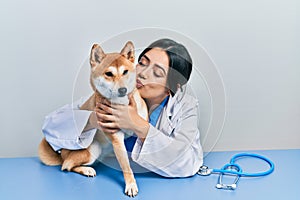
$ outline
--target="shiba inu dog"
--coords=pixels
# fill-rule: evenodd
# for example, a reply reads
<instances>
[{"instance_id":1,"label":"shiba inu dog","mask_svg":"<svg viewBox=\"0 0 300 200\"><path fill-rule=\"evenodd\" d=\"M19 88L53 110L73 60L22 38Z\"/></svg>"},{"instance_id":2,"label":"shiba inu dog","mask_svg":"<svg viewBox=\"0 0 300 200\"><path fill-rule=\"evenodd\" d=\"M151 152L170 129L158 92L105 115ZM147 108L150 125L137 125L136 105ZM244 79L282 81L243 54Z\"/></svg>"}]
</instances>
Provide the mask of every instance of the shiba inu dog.
<instances>
[{"instance_id":1,"label":"shiba inu dog","mask_svg":"<svg viewBox=\"0 0 300 200\"><path fill-rule=\"evenodd\" d=\"M136 88L136 74L134 62L135 57L133 44L129 40L123 48L120 53L111 53L105 54L101 47L97 44L94 44L91 50L90 57L91 72L90 81L92 87L94 91L93 95L79 108L85 110L94 111L97 102L103 98L114 104L129 104L128 94L133 95L136 103L138 112L140 116L147 120L148 116L147 108L145 103L139 94ZM60 154L54 151L45 139L42 140L39 146L39 156L42 162L47 165L62 165L62 170L66 170L76 172L88 176L95 176L96 172L92 167L88 166L95 162L97 158L101 155L101 148L109 143L113 146L114 152L123 172L126 186L125 187L125 193L129 196L135 196L138 192L138 188L132 171L130 166L128 157L124 142L124 129L114 134L105 133L98 129L92 144L87 149L75 150L62 149Z\"/></svg>"}]
</instances>

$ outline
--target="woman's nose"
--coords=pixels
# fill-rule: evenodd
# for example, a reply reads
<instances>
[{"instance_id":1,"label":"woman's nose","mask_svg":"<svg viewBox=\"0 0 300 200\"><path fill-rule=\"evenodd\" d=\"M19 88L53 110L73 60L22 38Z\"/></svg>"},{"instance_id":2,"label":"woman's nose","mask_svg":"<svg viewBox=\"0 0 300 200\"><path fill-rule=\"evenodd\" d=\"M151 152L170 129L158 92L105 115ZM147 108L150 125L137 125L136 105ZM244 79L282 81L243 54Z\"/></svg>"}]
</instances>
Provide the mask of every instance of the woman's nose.
<instances>
[{"instance_id":1,"label":"woman's nose","mask_svg":"<svg viewBox=\"0 0 300 200\"><path fill-rule=\"evenodd\" d=\"M141 69L138 71L138 77L144 79L146 79L150 76L148 74L150 70L150 67L146 67Z\"/></svg>"},{"instance_id":2,"label":"woman's nose","mask_svg":"<svg viewBox=\"0 0 300 200\"><path fill-rule=\"evenodd\" d=\"M139 79L140 78L145 79L145 77L144 73L140 72L138 74Z\"/></svg>"}]
</instances>

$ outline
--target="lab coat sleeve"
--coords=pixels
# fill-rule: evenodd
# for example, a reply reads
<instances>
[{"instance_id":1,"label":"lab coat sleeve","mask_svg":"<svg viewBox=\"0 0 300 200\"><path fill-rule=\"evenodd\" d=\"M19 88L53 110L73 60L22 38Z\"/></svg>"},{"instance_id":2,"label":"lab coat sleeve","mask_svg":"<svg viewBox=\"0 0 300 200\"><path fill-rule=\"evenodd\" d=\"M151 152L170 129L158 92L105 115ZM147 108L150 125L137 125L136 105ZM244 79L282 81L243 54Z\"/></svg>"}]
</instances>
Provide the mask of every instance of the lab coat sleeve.
<instances>
[{"instance_id":1,"label":"lab coat sleeve","mask_svg":"<svg viewBox=\"0 0 300 200\"><path fill-rule=\"evenodd\" d=\"M92 111L82 110L79 109L82 104L88 99L86 98L82 98L72 104L66 105L53 112L46 116L43 124L42 131L44 135L46 140L52 147L55 151L59 150L63 148L74 150L79 149L86 148L92 143L94 136L96 132L96 128L91 130L83 132L84 129L88 121L90 115Z\"/></svg>"},{"instance_id":2,"label":"lab coat sleeve","mask_svg":"<svg viewBox=\"0 0 300 200\"><path fill-rule=\"evenodd\" d=\"M143 143L138 138L132 152L132 159L140 165L148 169L149 170L166 177L185 177L194 175L199 169L199 168L203 163L203 154L200 142L200 138L199 131L197 127L197 105L194 107L189 106L189 108L183 111L181 116L176 123L175 127L170 128L169 131L161 131L151 125L147 135Z\"/></svg>"}]
</instances>

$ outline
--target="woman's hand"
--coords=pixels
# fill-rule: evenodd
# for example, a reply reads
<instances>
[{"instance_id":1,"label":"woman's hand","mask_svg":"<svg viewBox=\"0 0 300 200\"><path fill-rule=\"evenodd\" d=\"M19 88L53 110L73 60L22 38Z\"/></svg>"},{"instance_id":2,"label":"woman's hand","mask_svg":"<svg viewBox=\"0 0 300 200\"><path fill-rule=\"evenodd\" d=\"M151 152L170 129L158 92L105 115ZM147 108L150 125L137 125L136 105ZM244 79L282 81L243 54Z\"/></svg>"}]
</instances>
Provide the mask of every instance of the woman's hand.
<instances>
[{"instance_id":1,"label":"woman's hand","mask_svg":"<svg viewBox=\"0 0 300 200\"><path fill-rule=\"evenodd\" d=\"M87 123L83 131L83 132L88 131L92 129L99 129L107 133L115 133L119 131L121 129L117 128L109 128L101 126L101 123L109 123L109 121L105 121L104 118L103 120L99 114L105 114L110 115L112 114L108 113L101 109L99 107L100 104L104 104L109 105L110 103L105 99L98 96L96 96L96 100L97 104L95 108L94 107L94 112L91 113ZM98 103L99 102L101 103Z\"/></svg>"},{"instance_id":2,"label":"woman's hand","mask_svg":"<svg viewBox=\"0 0 300 200\"><path fill-rule=\"evenodd\" d=\"M113 122L106 119L109 118L104 116L112 116L112 114L106 110L105 110L100 107L105 106L109 107L111 103L105 99L101 99L101 101L96 103L96 106L93 113L94 114L94 118L96 122L93 123L96 124L97 128L101 130L106 133L110 133L113 134L119 131L120 129L121 128L111 127L108 125L112 123ZM105 124L104 126L102 125Z\"/></svg>"},{"instance_id":3,"label":"woman's hand","mask_svg":"<svg viewBox=\"0 0 300 200\"><path fill-rule=\"evenodd\" d=\"M111 104L107 101L103 101L97 104L96 114L98 119L98 123L104 132L110 133L114 133L121 129L126 129L131 130L137 134L141 138L145 138L149 128L149 123L138 115L136 103L132 95L129 95L129 105L123 105Z\"/></svg>"}]
</instances>

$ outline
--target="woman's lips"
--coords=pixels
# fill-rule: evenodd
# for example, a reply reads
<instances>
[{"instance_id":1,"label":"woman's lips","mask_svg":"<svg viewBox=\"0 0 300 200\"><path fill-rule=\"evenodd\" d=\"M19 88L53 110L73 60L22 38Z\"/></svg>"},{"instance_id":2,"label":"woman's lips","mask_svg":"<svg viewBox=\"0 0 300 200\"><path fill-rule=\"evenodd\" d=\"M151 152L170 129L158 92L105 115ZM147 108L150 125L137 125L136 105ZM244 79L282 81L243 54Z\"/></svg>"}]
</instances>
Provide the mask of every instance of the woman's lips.
<instances>
[{"instance_id":1,"label":"woman's lips","mask_svg":"<svg viewBox=\"0 0 300 200\"><path fill-rule=\"evenodd\" d=\"M140 82L137 78L136 82L136 86L138 89L144 86L141 81Z\"/></svg>"}]
</instances>

